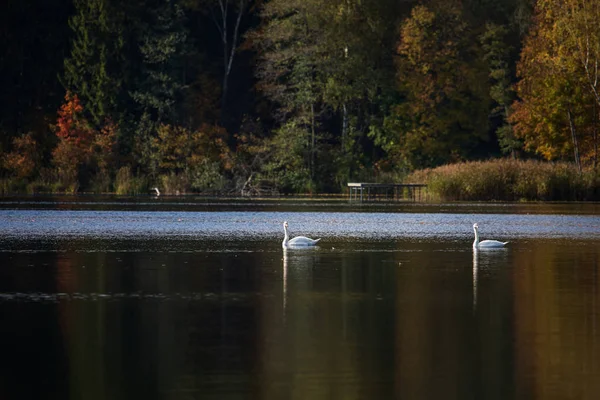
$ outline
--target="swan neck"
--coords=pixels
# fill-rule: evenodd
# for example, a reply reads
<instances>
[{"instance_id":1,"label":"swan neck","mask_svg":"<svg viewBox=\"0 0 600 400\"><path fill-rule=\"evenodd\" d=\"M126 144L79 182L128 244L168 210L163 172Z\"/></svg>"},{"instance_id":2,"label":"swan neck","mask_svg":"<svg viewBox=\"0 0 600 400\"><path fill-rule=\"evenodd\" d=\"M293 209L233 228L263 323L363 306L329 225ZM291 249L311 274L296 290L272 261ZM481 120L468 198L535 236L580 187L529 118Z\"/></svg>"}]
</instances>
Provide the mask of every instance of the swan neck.
<instances>
[{"instance_id":1,"label":"swan neck","mask_svg":"<svg viewBox=\"0 0 600 400\"><path fill-rule=\"evenodd\" d=\"M289 239L288 234L287 228L284 224L284 239L282 245L285 248L287 245Z\"/></svg>"},{"instance_id":2,"label":"swan neck","mask_svg":"<svg viewBox=\"0 0 600 400\"><path fill-rule=\"evenodd\" d=\"M479 237L477 228L474 227L473 230L474 228L475 239L473 245L474 247L478 246L479 242Z\"/></svg>"}]
</instances>

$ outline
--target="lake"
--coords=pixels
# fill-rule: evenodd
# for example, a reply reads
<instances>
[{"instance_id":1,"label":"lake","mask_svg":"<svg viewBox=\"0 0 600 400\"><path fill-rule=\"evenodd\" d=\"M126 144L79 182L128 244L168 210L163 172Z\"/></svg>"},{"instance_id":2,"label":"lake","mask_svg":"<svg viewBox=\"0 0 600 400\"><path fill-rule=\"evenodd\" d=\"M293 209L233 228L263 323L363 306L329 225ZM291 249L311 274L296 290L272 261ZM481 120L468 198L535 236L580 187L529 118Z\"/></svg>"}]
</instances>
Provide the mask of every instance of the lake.
<instances>
[{"instance_id":1,"label":"lake","mask_svg":"<svg viewBox=\"0 0 600 400\"><path fill-rule=\"evenodd\" d=\"M343 201L277 200L238 201L197 199L192 197L134 198L83 197L0 197L0 293L1 399L394 399L597 399L600 395L600 205L594 204L350 204ZM317 248L282 250L283 221L288 220L290 234L322 238ZM506 249L473 252L473 223L477 221L482 238L510 241Z\"/></svg>"}]
</instances>

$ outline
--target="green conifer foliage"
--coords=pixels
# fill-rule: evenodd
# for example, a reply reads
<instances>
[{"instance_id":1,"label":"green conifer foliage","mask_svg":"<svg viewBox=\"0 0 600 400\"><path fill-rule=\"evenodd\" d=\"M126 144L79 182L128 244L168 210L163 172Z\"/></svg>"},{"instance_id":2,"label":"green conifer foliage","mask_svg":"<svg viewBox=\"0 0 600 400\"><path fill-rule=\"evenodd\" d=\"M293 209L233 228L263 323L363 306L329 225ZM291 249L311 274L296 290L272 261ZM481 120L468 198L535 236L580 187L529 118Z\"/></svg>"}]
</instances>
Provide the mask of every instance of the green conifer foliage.
<instances>
[{"instance_id":1,"label":"green conifer foliage","mask_svg":"<svg viewBox=\"0 0 600 400\"><path fill-rule=\"evenodd\" d=\"M138 163L152 174L156 174L157 168L156 158L152 153L151 140L157 136L157 130L160 124L172 124L178 122L178 111L179 101L182 97L183 86L182 77L183 60L187 37L187 33L184 24L184 12L175 0L162 0L154 3L153 7L147 7L136 28L137 45L141 62L131 95L136 105L135 115L138 122L135 132L135 152Z\"/></svg>"},{"instance_id":2,"label":"green conifer foliage","mask_svg":"<svg viewBox=\"0 0 600 400\"><path fill-rule=\"evenodd\" d=\"M74 34L70 55L64 60L64 73L61 77L62 83L69 92L77 94L85 108L88 119L99 127L108 118L120 121L119 98L123 96L122 87L125 71L124 55L123 51L125 43L123 35L123 15L119 8L109 0L74 0L75 14L69 19L69 24Z\"/></svg>"}]
</instances>

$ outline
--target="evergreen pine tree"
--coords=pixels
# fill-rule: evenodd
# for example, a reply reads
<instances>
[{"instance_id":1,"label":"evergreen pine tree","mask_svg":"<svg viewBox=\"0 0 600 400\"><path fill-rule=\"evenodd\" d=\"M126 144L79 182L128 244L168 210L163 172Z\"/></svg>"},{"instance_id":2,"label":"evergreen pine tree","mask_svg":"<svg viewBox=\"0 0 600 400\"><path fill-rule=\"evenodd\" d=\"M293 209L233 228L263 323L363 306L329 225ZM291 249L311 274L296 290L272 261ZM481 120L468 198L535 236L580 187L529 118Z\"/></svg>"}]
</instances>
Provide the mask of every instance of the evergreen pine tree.
<instances>
[{"instance_id":1,"label":"evergreen pine tree","mask_svg":"<svg viewBox=\"0 0 600 400\"><path fill-rule=\"evenodd\" d=\"M114 7L109 0L74 0L75 14L69 19L69 24L74 34L70 56L63 61L65 69L61 81L67 90L78 95L87 113L86 118L99 127L108 117L117 122L120 118L119 99L122 94L124 56L123 19L118 7Z\"/></svg>"},{"instance_id":2,"label":"evergreen pine tree","mask_svg":"<svg viewBox=\"0 0 600 400\"><path fill-rule=\"evenodd\" d=\"M176 0L158 0L150 7L147 3L145 11L139 10L141 17L136 34L141 63L137 81L131 95L137 106L137 113L139 123L135 132L135 151L137 161L152 174L156 174L156 163L152 154L151 139L155 137L159 124L173 124L178 122L178 108L184 87L182 79L183 60L187 38L187 33L184 23L184 13Z\"/></svg>"}]
</instances>

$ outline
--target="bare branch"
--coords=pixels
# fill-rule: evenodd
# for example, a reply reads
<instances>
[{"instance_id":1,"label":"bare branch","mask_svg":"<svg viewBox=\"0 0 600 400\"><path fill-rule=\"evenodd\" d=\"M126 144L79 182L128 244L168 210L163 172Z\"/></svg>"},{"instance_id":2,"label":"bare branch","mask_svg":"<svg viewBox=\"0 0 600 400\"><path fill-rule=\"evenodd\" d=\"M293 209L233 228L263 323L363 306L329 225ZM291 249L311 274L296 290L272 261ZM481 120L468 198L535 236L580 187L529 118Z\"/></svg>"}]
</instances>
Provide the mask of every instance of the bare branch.
<instances>
[{"instance_id":1,"label":"bare branch","mask_svg":"<svg viewBox=\"0 0 600 400\"><path fill-rule=\"evenodd\" d=\"M232 43L228 63L226 70L226 74L228 75L231 69L235 51L237 46L238 32L241 19L243 13L246 5L244 0L240 0L240 5L232 39Z\"/></svg>"}]
</instances>

